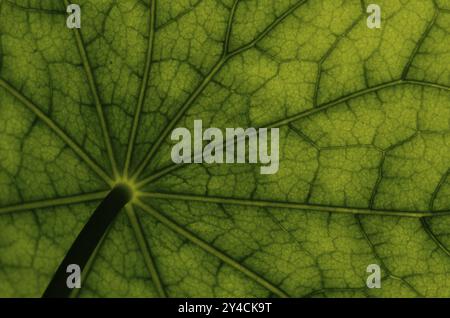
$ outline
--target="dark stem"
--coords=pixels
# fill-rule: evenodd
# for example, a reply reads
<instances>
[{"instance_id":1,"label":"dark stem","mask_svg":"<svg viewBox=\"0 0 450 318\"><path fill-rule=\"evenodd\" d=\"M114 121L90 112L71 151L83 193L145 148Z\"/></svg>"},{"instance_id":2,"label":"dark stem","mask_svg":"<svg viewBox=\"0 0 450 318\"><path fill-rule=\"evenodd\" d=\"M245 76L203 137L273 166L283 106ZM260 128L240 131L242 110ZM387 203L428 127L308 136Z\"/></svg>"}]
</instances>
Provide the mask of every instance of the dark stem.
<instances>
[{"instance_id":1,"label":"dark stem","mask_svg":"<svg viewBox=\"0 0 450 318\"><path fill-rule=\"evenodd\" d=\"M86 264L106 231L121 209L131 200L132 196L131 190L127 185L119 184L112 189L112 190L96 209L77 237L64 258L53 277L42 297L45 298L68 298L73 290L67 287L67 279L70 274L66 272L67 268L70 264L75 264L79 266L82 272Z\"/></svg>"}]
</instances>

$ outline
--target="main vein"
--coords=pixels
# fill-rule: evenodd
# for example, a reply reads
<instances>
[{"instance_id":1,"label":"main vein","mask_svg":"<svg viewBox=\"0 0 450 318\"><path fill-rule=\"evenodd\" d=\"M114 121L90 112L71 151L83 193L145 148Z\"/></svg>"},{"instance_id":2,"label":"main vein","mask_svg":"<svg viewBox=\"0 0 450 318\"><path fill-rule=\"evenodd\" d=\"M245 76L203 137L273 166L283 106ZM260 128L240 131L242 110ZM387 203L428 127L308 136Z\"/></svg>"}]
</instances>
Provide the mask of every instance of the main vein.
<instances>
[{"instance_id":1,"label":"main vein","mask_svg":"<svg viewBox=\"0 0 450 318\"><path fill-rule=\"evenodd\" d=\"M68 196L59 198L39 200L20 204L3 207L0 208L0 215L5 214L25 211L34 209L38 209L66 205L70 205L95 201L102 199L110 192L108 191L100 191L91 193Z\"/></svg>"},{"instance_id":2,"label":"main vein","mask_svg":"<svg viewBox=\"0 0 450 318\"><path fill-rule=\"evenodd\" d=\"M99 120L103 138L114 176L117 179L118 175L117 165L113 151L112 144L103 109L100 99L96 83L95 82L94 75L89 61L84 43L80 29L75 28L74 31L77 45L87 78L88 82L94 101ZM64 0L65 7L69 6L69 0Z\"/></svg>"},{"instance_id":3,"label":"main vein","mask_svg":"<svg viewBox=\"0 0 450 318\"><path fill-rule=\"evenodd\" d=\"M183 116L192 104L203 91L207 86L211 80L224 64L225 62L225 58L221 58L192 94L188 98L174 117L164 129L160 135L155 143L153 144L143 160L142 160L133 174L132 177L134 179L141 175L144 170L153 158L156 153L166 138L174 128L177 123Z\"/></svg>"},{"instance_id":4,"label":"main vein","mask_svg":"<svg viewBox=\"0 0 450 318\"><path fill-rule=\"evenodd\" d=\"M72 149L92 170L108 184L112 184L112 180L106 172L90 158L78 144L74 141L51 119L32 102L18 91L11 85L3 79L0 78L0 86L2 87L29 109Z\"/></svg>"},{"instance_id":5,"label":"main vein","mask_svg":"<svg viewBox=\"0 0 450 318\"><path fill-rule=\"evenodd\" d=\"M206 203L223 204L237 205L267 208L279 208L294 209L318 212L335 213L345 214L364 215L396 216L418 218L450 215L450 211L428 212L430 211L398 211L392 210L370 209L361 208L341 207L320 205L284 202L276 201L245 199L239 199L223 197L213 197L196 195L164 193L144 192L140 197L186 201L193 201Z\"/></svg>"},{"instance_id":6,"label":"main vein","mask_svg":"<svg viewBox=\"0 0 450 318\"><path fill-rule=\"evenodd\" d=\"M158 293L160 297L167 297L165 290L154 260L149 246L145 238L144 233L142 227L133 207L131 206L127 206L126 209L129 220L137 241L139 248L144 259L145 264L150 274L152 281L155 285Z\"/></svg>"},{"instance_id":7,"label":"main vein","mask_svg":"<svg viewBox=\"0 0 450 318\"><path fill-rule=\"evenodd\" d=\"M214 77L231 58L248 50L255 46L260 41L271 31L289 16L293 12L306 2L306 0L302 0L297 2L278 17L250 42L233 51L229 52L229 38L231 35L231 24L236 11L238 1L235 2L230 13L231 17L229 19L224 42L224 49L221 57L220 58L201 82L180 108L174 117L173 117L142 160L133 174L133 178L139 177L153 158L156 153L175 126L189 109L195 101L205 89Z\"/></svg>"},{"instance_id":8,"label":"main vein","mask_svg":"<svg viewBox=\"0 0 450 318\"><path fill-rule=\"evenodd\" d=\"M232 258L198 237L155 209L137 200L136 204L142 209L157 220L175 232L193 243L202 249L223 261L224 263L241 272L245 275L270 291L275 295L285 298L290 296L285 292L258 274L249 269Z\"/></svg>"},{"instance_id":9,"label":"main vein","mask_svg":"<svg viewBox=\"0 0 450 318\"><path fill-rule=\"evenodd\" d=\"M148 41L148 45L143 78L139 95L137 105L129 138L127 149L125 162L124 169L124 175L128 176L130 166L132 157L141 115L143 106L150 77L152 61L153 51L153 47L155 34L156 14L156 0L151 0L150 7L149 28Z\"/></svg>"},{"instance_id":10,"label":"main vein","mask_svg":"<svg viewBox=\"0 0 450 318\"><path fill-rule=\"evenodd\" d=\"M305 110L287 118L263 125L266 127L272 128L285 126L295 121L308 117L344 103L348 101L383 89L400 85L414 85L426 87L430 87L443 90L450 92L450 87L445 85L416 80L404 80L400 79L387 82L371 87L355 92L329 102L324 103L316 107ZM163 168L155 173L139 181L138 185L142 187L164 176L173 171L185 166L185 164L173 164ZM224 148L227 141L225 141L220 147Z\"/></svg>"},{"instance_id":11,"label":"main vein","mask_svg":"<svg viewBox=\"0 0 450 318\"><path fill-rule=\"evenodd\" d=\"M328 102L316 107L307 110L268 125L270 127L277 127L282 126L325 110L331 107L341 104L345 102L383 89L400 85L407 85L407 84L427 87L432 87L444 90L450 91L450 87L443 85L421 81L413 80L404 80L400 79L387 82L364 89L347 95L332 101Z\"/></svg>"}]
</instances>

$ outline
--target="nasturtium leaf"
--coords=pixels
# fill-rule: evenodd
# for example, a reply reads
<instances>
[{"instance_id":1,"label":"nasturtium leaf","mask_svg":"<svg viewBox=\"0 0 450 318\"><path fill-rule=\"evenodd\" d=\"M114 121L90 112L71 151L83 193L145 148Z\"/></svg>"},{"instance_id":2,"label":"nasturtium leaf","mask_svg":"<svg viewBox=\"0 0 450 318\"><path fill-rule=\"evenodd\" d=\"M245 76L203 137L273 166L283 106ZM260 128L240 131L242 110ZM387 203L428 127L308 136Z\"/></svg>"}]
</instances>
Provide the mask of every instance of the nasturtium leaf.
<instances>
[{"instance_id":1,"label":"nasturtium leaf","mask_svg":"<svg viewBox=\"0 0 450 318\"><path fill-rule=\"evenodd\" d=\"M96 207L116 184L124 181L133 189L134 197L115 220L90 259L82 277L82 287L71 296L86 297L418 297L450 297L450 2L445 0L376 0L382 11L381 29L367 28L367 1L289 0L78 0L82 13L81 29L66 28L68 1L0 0L0 297L41 297L66 253ZM171 160L171 131L178 126L192 129L195 119L202 119L204 127L280 127L280 170L274 175L261 175L255 164L174 164ZM367 288L367 265L378 264L381 269L381 288Z\"/></svg>"}]
</instances>

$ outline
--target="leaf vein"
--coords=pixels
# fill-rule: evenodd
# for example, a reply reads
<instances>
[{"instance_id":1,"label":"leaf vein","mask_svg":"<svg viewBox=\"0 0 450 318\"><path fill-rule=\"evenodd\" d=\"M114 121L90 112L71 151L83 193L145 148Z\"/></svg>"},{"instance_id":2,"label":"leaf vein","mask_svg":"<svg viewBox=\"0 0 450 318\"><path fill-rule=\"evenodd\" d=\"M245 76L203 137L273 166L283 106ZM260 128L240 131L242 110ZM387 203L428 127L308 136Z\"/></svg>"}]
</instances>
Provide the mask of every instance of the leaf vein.
<instances>
[{"instance_id":1,"label":"leaf vein","mask_svg":"<svg viewBox=\"0 0 450 318\"><path fill-rule=\"evenodd\" d=\"M413 80L401 80L401 79L383 83L375 86L358 91L337 99L298 113L294 115L278 121L263 126L265 127L272 128L285 126L293 122L310 116L353 99L390 87L394 87L400 85L414 85L426 87L430 87L443 90L450 92L450 87L445 85L423 81ZM172 164L161 169L155 173L144 178L139 182L139 186L144 186L149 183L161 178L170 173L182 167L186 166L186 164ZM222 147L224 147L223 143Z\"/></svg>"},{"instance_id":2,"label":"leaf vein","mask_svg":"<svg viewBox=\"0 0 450 318\"><path fill-rule=\"evenodd\" d=\"M228 53L224 51L221 57L216 63L199 85L183 104L165 128L156 141L150 148L147 154L138 166L132 177L134 179L140 176L144 170L148 165L164 141L179 121L189 109L193 103L204 90L215 76L227 62L231 58L251 48L262 39L288 16L308 0L303 0L298 2L288 9L276 19L263 31L253 40L250 43L239 48L234 51ZM231 32L231 25L227 29L225 37L225 43ZM235 14L237 3L236 1L230 14L232 16ZM228 21L233 21L232 17Z\"/></svg>"},{"instance_id":3,"label":"leaf vein","mask_svg":"<svg viewBox=\"0 0 450 318\"><path fill-rule=\"evenodd\" d=\"M345 214L364 215L395 216L418 218L448 215L450 211L428 212L430 211L406 211L386 210L345 207L330 206L298 203L292 202L293 203L277 201L240 199L221 197L213 197L196 195L167 193L145 192L140 195L143 197L158 199L167 199L183 201L191 201L207 203L237 205L258 207L265 208L282 208L303 210L307 210L315 212L336 213Z\"/></svg>"},{"instance_id":4,"label":"leaf vein","mask_svg":"<svg viewBox=\"0 0 450 318\"><path fill-rule=\"evenodd\" d=\"M133 121L132 128L130 134L128 143L126 156L124 170L124 175L128 176L130 166L136 139L144 102L150 77L153 53L154 41L155 35L156 13L156 0L151 0L150 7L149 28L148 41L148 45L143 78L137 104L135 115Z\"/></svg>"},{"instance_id":5,"label":"leaf vein","mask_svg":"<svg viewBox=\"0 0 450 318\"><path fill-rule=\"evenodd\" d=\"M161 279L151 252L150 247L147 242L144 235L143 230L138 217L135 212L133 206L127 206L127 215L136 238L139 248L144 259L145 264L150 274L152 280L156 287L158 293L160 297L168 297L162 283Z\"/></svg>"},{"instance_id":6,"label":"leaf vein","mask_svg":"<svg viewBox=\"0 0 450 318\"><path fill-rule=\"evenodd\" d=\"M283 298L290 297L285 292L258 274L238 262L232 258L198 237L155 209L137 200L137 205L150 215L172 230L212 255L218 258L226 264L239 271L262 286L276 295Z\"/></svg>"},{"instance_id":7,"label":"leaf vein","mask_svg":"<svg viewBox=\"0 0 450 318\"><path fill-rule=\"evenodd\" d=\"M2 87L30 110L73 150L93 171L107 183L111 185L112 184L112 180L106 172L85 153L83 149L73 140L51 119L42 111L31 101L7 82L4 79L0 78L0 87Z\"/></svg>"},{"instance_id":8,"label":"leaf vein","mask_svg":"<svg viewBox=\"0 0 450 318\"><path fill-rule=\"evenodd\" d=\"M95 105L100 123L103 139L114 176L116 179L118 176L117 165L113 151L110 135L102 105L100 98L92 69L87 53L86 49L80 29L75 28L74 32L77 45L87 78L91 93L94 99ZM70 4L68 0L63 0L66 7Z\"/></svg>"},{"instance_id":9,"label":"leaf vein","mask_svg":"<svg viewBox=\"0 0 450 318\"><path fill-rule=\"evenodd\" d=\"M14 205L2 207L0 209L0 215L12 213L25 211L35 209L54 207L65 205L72 205L81 203L85 203L89 202L103 199L110 191L100 191L91 193L68 196L60 198L48 199L41 200L35 201Z\"/></svg>"}]
</instances>

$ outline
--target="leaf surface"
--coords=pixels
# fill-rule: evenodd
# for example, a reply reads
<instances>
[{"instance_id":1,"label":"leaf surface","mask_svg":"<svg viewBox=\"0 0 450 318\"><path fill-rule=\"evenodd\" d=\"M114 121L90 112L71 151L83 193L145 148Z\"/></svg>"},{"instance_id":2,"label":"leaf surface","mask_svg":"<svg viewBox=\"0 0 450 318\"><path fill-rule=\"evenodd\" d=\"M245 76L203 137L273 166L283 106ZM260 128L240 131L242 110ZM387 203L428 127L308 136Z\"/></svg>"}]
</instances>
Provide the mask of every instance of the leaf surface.
<instances>
[{"instance_id":1,"label":"leaf surface","mask_svg":"<svg viewBox=\"0 0 450 318\"><path fill-rule=\"evenodd\" d=\"M87 297L374 297L450 297L450 3L445 0L408 1L376 1L382 7L382 28L371 30L366 27L367 14L365 1L279 0L177 0L78 1L82 9L82 29L66 29L66 1L0 1L0 297L39 297L90 214L117 182L126 181L134 187L136 198L121 212L90 259L82 279L82 288L72 296ZM177 127L193 127L194 119L202 119L204 127L280 127L280 171L275 175L260 175L258 165L174 165L170 158L170 132ZM367 265L379 264L382 270L382 289L366 288Z\"/></svg>"}]
</instances>

